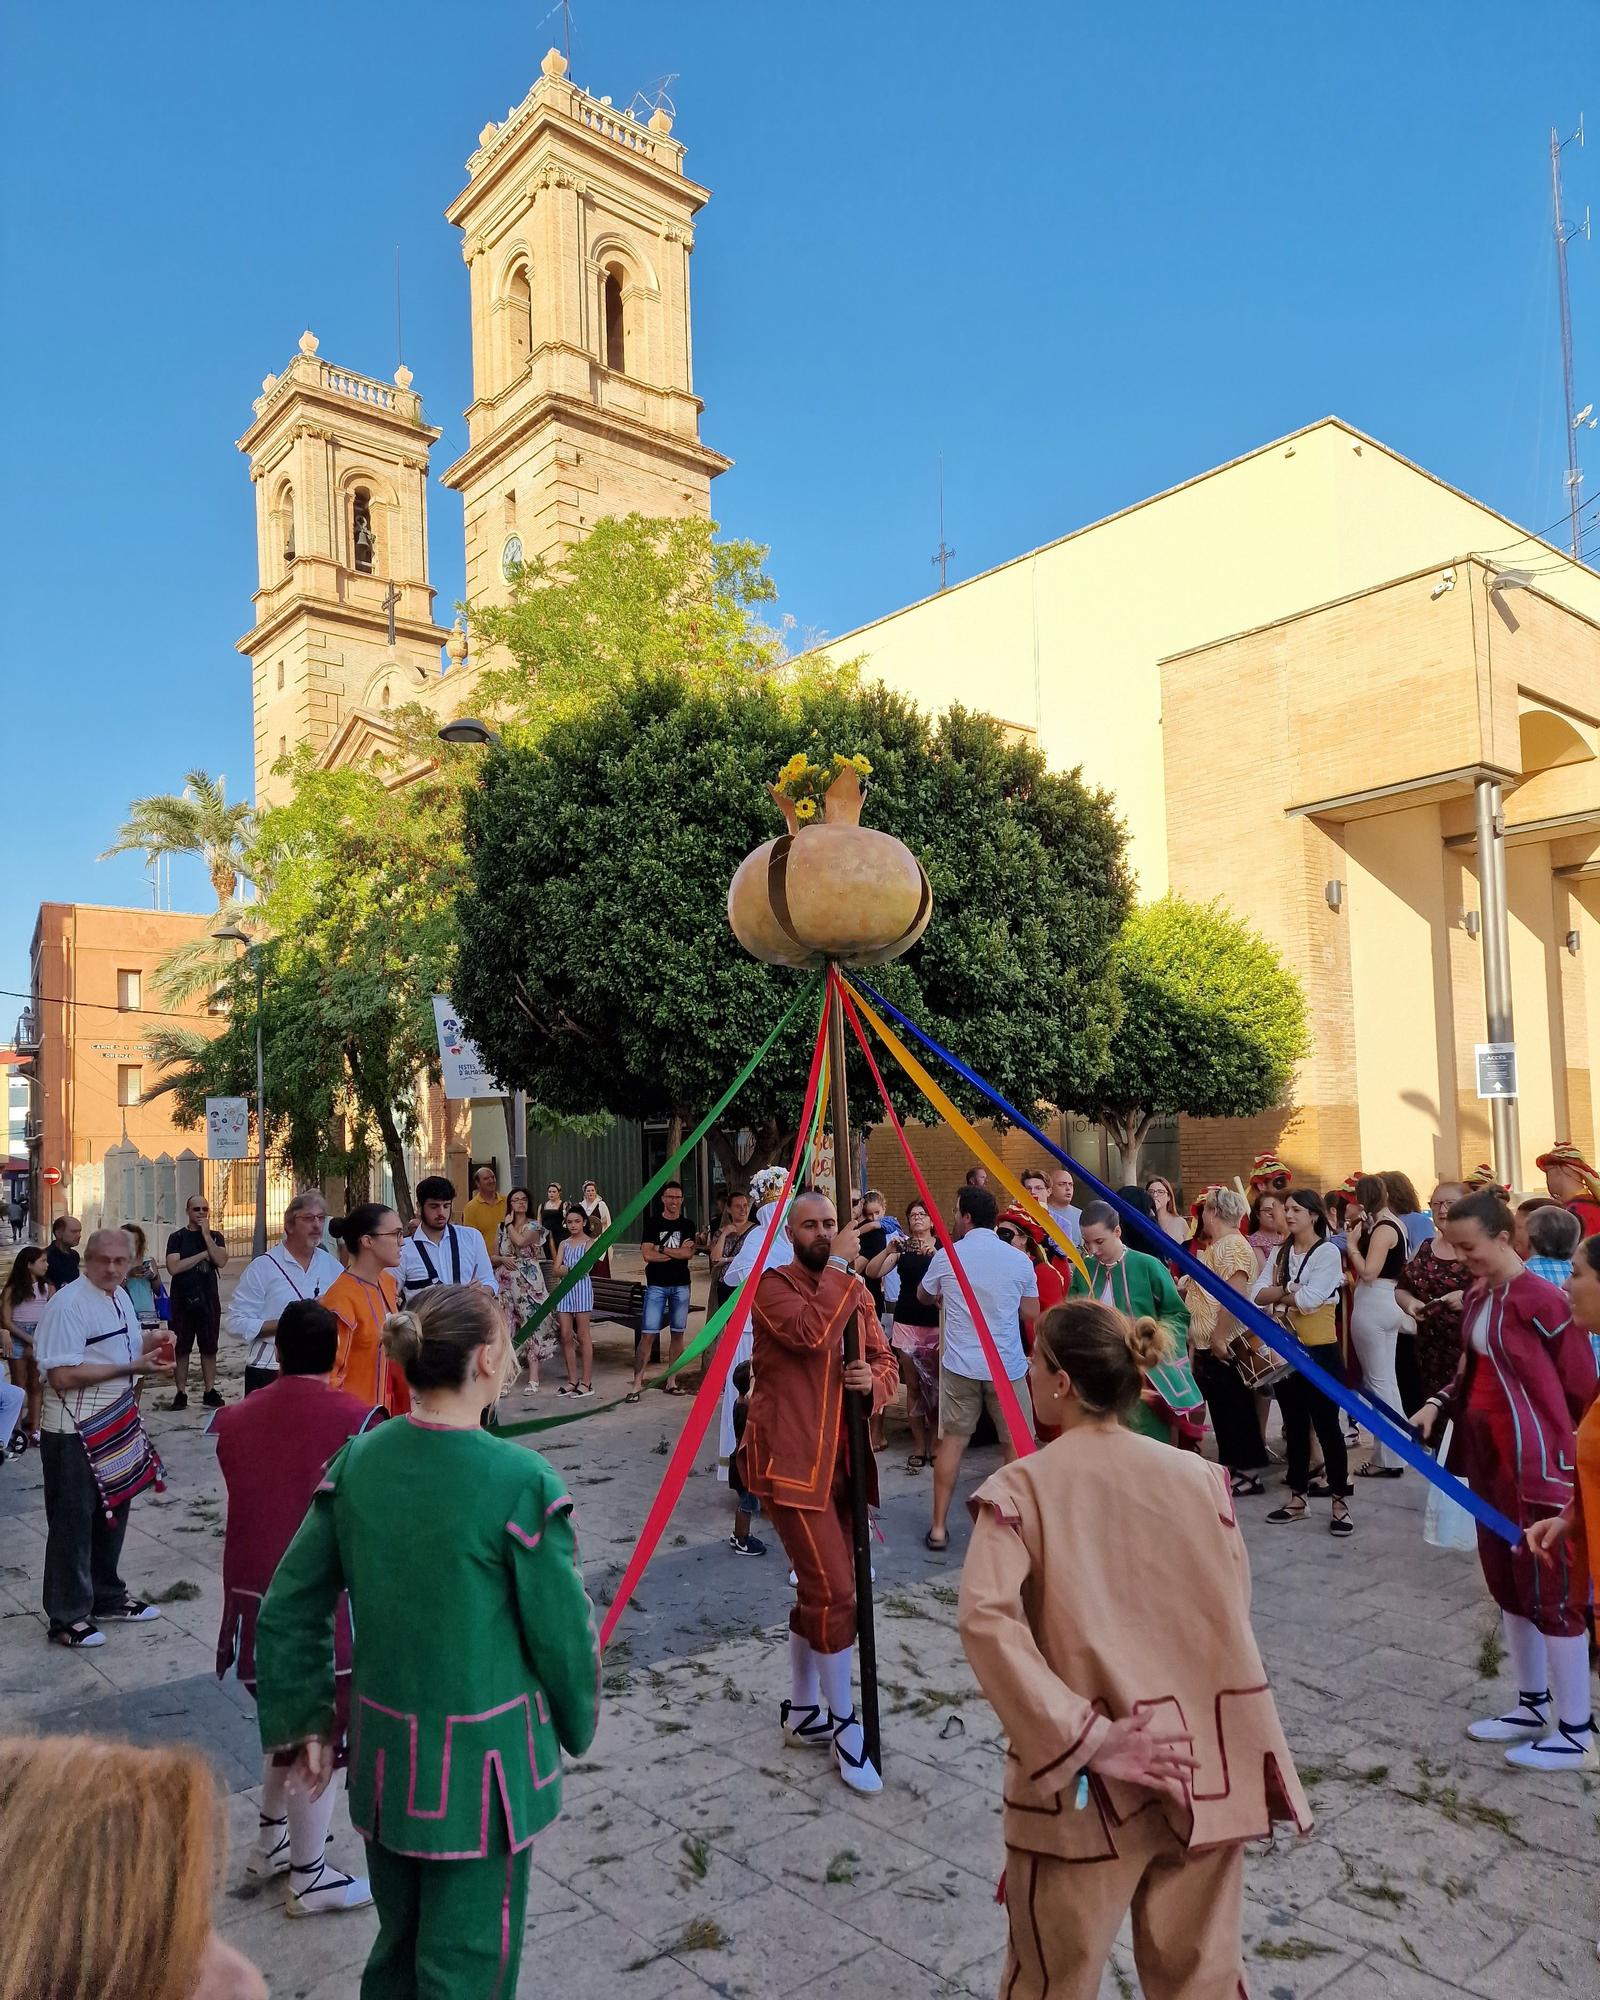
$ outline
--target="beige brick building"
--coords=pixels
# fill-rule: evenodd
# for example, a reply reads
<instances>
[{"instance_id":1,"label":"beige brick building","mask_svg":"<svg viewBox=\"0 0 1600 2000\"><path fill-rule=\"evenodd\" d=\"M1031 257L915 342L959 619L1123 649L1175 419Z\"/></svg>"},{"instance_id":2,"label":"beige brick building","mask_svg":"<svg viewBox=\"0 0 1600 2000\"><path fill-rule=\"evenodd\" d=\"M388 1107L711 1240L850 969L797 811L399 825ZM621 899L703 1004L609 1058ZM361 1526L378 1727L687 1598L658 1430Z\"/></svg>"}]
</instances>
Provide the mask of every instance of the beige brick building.
<instances>
[{"instance_id":1,"label":"beige brick building","mask_svg":"<svg viewBox=\"0 0 1600 2000\"><path fill-rule=\"evenodd\" d=\"M1184 1125L1181 1154L1186 1185L1233 1177L1268 1143L1322 1185L1357 1167L1401 1167L1423 1183L1489 1156L1489 1120L1476 1092L1474 1045L1486 1041L1485 960L1498 932L1508 962L1520 1081L1520 1134L1510 1135L1506 1170L1523 1186L1540 1184L1533 1157L1558 1136L1597 1143L1591 1080L1600 1041L1600 900L1600 576L1336 419L1327 420L837 641L930 708L967 698L979 673L993 712L1114 795L1128 822L1141 895L1220 896L1273 940L1306 984L1315 1046L1297 1081L1294 1106L1255 1121ZM1480 838L1475 810L1495 804L1503 787L1504 815ZM1492 879L1504 875L1504 924L1496 925Z\"/></svg>"}]
</instances>

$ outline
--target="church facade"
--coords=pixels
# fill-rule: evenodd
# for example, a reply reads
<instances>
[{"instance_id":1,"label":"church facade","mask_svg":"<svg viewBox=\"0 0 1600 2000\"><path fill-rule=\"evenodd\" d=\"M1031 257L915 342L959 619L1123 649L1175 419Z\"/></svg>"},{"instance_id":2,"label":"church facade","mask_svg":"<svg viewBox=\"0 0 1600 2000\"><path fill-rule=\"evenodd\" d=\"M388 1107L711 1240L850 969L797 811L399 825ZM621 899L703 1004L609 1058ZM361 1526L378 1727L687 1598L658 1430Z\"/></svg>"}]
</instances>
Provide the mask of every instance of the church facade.
<instances>
[{"instance_id":1,"label":"church facade","mask_svg":"<svg viewBox=\"0 0 1600 2000\"><path fill-rule=\"evenodd\" d=\"M556 559L604 515L709 516L711 481L730 461L701 443L692 369L690 265L695 219L709 195L683 172L684 150L663 107L642 121L575 87L560 53L550 50L533 87L502 123L485 125L467 165L467 184L445 213L460 232L469 281L472 375L466 449L442 477L462 497L468 604L504 604L521 562ZM418 700L445 718L469 708L476 671L459 618L451 632L437 623L429 571L428 478L439 430L428 424L409 369L387 382L327 361L309 330L282 374L267 376L240 444L255 492L258 574L254 623L237 647L251 661L256 800L271 805L287 795L278 760L307 742L331 765L368 762L394 749L387 711Z\"/></svg>"}]
</instances>

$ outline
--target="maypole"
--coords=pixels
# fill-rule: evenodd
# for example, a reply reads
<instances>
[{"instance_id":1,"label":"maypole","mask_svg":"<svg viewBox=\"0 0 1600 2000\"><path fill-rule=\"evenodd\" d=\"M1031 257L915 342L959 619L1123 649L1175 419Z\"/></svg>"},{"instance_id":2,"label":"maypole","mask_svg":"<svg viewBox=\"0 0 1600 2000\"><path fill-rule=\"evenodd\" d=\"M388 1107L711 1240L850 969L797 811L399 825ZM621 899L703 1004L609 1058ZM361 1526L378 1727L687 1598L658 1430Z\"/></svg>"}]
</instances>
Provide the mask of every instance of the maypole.
<instances>
[{"instance_id":1,"label":"maypole","mask_svg":"<svg viewBox=\"0 0 1600 2000\"><path fill-rule=\"evenodd\" d=\"M825 966L828 981L827 1034L836 1203L841 1227L848 1227L851 1210L851 1136L847 1093L842 968L892 961L919 939L932 913L932 894L922 864L894 837L859 824L867 759L837 755L824 767L797 752L770 789L787 831L748 855L729 885L729 920L744 948L765 962L789 966ZM882 1772L872 1592L872 1561L868 1474L871 1461L870 1398L858 1390L845 1395L863 1740L872 1766ZM858 1318L852 1313L842 1335L846 1366L862 1355Z\"/></svg>"}]
</instances>

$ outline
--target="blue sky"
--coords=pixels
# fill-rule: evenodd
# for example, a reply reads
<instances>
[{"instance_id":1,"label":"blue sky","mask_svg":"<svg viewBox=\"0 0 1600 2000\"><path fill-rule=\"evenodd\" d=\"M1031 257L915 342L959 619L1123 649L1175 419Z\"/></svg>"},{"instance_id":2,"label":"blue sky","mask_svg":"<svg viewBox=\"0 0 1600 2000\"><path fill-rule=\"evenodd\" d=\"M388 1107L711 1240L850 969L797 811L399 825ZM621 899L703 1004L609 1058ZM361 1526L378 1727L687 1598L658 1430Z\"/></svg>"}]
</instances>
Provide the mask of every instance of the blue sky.
<instances>
[{"instance_id":1,"label":"blue sky","mask_svg":"<svg viewBox=\"0 0 1600 2000\"><path fill-rule=\"evenodd\" d=\"M578 83L621 104L669 71L690 173L713 189L693 258L695 360L707 441L736 459L714 494L723 529L770 543L783 608L804 629L840 633L931 588L937 454L943 449L954 577L979 570L1333 410L1533 529L1561 515L1562 440L1547 135L1590 111L1595 143L1566 155L1568 209L1600 204L1600 99L1594 0L1286 6L1279 0L959 5L930 0L751 6L747 0L575 0L572 65ZM0 93L5 293L0 346L9 403L0 518L9 599L8 867L0 876L0 981L21 987L40 899L149 902L139 861L96 864L131 794L176 787L195 763L249 788L248 670L232 644L249 625L255 550L250 486L235 447L263 373L281 368L309 323L330 360L385 376L395 367L392 267L401 246L406 356L441 440L436 471L461 449L469 367L466 270L443 214L482 124L522 98L561 22L538 5L166 0L157 8L12 0ZM1579 401L1600 400L1600 245L1572 248ZM444 623L461 588L460 502L434 483L431 544ZM204 908L203 878L179 868L174 900ZM1600 494L1600 432L1587 441L1590 498Z\"/></svg>"}]
</instances>

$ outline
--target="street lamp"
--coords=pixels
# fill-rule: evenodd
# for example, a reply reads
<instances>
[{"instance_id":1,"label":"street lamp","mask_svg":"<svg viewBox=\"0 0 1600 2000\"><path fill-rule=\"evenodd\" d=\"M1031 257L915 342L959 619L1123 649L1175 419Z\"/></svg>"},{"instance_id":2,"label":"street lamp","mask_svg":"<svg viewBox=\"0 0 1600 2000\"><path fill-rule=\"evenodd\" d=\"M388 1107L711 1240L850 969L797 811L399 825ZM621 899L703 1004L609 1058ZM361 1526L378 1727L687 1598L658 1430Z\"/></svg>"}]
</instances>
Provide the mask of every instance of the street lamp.
<instances>
[{"instance_id":1,"label":"street lamp","mask_svg":"<svg viewBox=\"0 0 1600 2000\"><path fill-rule=\"evenodd\" d=\"M471 717L462 717L442 725L437 732L439 738L444 742L457 745L498 746L501 741L499 734L479 719Z\"/></svg>"},{"instance_id":2,"label":"street lamp","mask_svg":"<svg viewBox=\"0 0 1600 2000\"><path fill-rule=\"evenodd\" d=\"M267 1137L263 1034L264 966L260 942L250 937L237 924L226 924L212 931L210 935L215 941L235 943L243 946L252 963L256 978L255 1040L256 1070L256 1104L258 1135L255 1211L252 1255L258 1257L265 1255L267 1194L266 1153Z\"/></svg>"},{"instance_id":3,"label":"street lamp","mask_svg":"<svg viewBox=\"0 0 1600 2000\"><path fill-rule=\"evenodd\" d=\"M498 747L502 740L499 734L478 718L462 717L441 725L437 732L439 739L449 744L482 747ZM527 1173L526 1137L527 1111L525 1090L517 1089L512 1093L512 1186L525 1186Z\"/></svg>"}]
</instances>

